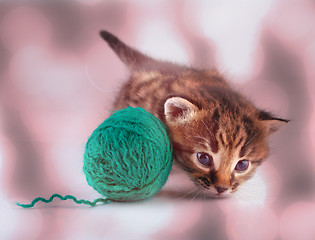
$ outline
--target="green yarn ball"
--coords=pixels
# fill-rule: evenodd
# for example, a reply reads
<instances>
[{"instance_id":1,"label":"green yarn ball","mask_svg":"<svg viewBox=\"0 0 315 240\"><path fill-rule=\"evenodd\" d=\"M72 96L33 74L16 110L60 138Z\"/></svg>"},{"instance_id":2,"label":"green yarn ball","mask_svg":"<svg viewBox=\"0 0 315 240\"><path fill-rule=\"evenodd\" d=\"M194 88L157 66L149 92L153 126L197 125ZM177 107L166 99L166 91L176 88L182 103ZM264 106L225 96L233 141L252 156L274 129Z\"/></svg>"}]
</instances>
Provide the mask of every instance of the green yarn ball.
<instances>
[{"instance_id":1,"label":"green yarn ball","mask_svg":"<svg viewBox=\"0 0 315 240\"><path fill-rule=\"evenodd\" d=\"M160 191L163 186L166 182L172 166L173 156L173 149L169 133L165 124L153 115L141 108L130 107L117 111L101 124L92 134L87 142L84 157L84 166L83 168L88 184L105 197L113 201L135 201L149 198Z\"/></svg>"}]
</instances>

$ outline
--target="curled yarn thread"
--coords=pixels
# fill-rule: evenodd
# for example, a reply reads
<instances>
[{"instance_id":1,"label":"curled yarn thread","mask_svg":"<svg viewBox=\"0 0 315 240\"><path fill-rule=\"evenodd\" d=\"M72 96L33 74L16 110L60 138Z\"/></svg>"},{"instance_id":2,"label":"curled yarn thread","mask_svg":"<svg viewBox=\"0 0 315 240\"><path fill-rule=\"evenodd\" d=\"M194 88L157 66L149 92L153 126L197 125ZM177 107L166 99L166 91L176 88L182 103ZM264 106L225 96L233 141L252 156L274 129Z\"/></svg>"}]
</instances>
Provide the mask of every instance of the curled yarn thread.
<instances>
[{"instance_id":1,"label":"curled yarn thread","mask_svg":"<svg viewBox=\"0 0 315 240\"><path fill-rule=\"evenodd\" d=\"M35 204L40 201L47 203L48 203L52 202L54 198L58 198L62 200L66 200L70 199L74 201L75 203L80 204L84 204L92 206L94 206L99 202L106 203L110 202L110 200L102 198L95 199L93 202L86 200L80 199L82 200L77 200L77 198L71 195L62 196L59 194L54 194L48 199L47 199L40 197L35 198L30 204L25 204L17 203L18 206L25 208L30 208L34 207Z\"/></svg>"},{"instance_id":2,"label":"curled yarn thread","mask_svg":"<svg viewBox=\"0 0 315 240\"><path fill-rule=\"evenodd\" d=\"M165 124L153 115L141 108L135 108L130 107L116 112L101 124L92 134L87 143L84 158L84 170L88 184L101 194L113 201L134 201L148 198L159 192L165 183L171 170L173 158L173 149L168 130Z\"/></svg>"}]
</instances>

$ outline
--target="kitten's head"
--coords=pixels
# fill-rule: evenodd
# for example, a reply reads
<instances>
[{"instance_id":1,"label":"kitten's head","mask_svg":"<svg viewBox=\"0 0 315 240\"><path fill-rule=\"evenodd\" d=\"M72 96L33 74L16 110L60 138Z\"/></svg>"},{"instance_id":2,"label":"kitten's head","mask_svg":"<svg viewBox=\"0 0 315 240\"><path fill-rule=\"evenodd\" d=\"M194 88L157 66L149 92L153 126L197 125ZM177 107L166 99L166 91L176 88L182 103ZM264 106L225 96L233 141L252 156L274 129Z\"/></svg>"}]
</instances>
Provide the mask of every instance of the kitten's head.
<instances>
[{"instance_id":1,"label":"kitten's head","mask_svg":"<svg viewBox=\"0 0 315 240\"><path fill-rule=\"evenodd\" d=\"M288 121L273 116L267 112L257 109L247 99L230 89L217 71L201 71L155 60L126 45L110 33L104 31L100 34L132 72L138 73L137 77L149 81L151 77L164 79L168 78L180 80L174 82L171 88L176 92L176 96L168 96L162 101L160 118L164 120L171 131L176 162L186 171L195 184L211 195L222 196L236 191L240 185L254 174L255 170L268 156L268 147L267 142L269 135L276 131Z\"/></svg>"},{"instance_id":2,"label":"kitten's head","mask_svg":"<svg viewBox=\"0 0 315 240\"><path fill-rule=\"evenodd\" d=\"M268 155L268 148L267 141L270 134L276 131L287 122L287 120L276 118L266 112L258 110L249 102L241 96L234 92L226 91L223 89L217 89L212 101L206 103L190 101L184 98L177 97L169 98L165 103L165 109L166 121L172 134L174 145L174 149L177 161L187 172L193 181L210 195L221 196L225 196L236 191L240 185L251 177L254 173L256 168L265 160ZM225 103L224 107L221 103Z\"/></svg>"}]
</instances>

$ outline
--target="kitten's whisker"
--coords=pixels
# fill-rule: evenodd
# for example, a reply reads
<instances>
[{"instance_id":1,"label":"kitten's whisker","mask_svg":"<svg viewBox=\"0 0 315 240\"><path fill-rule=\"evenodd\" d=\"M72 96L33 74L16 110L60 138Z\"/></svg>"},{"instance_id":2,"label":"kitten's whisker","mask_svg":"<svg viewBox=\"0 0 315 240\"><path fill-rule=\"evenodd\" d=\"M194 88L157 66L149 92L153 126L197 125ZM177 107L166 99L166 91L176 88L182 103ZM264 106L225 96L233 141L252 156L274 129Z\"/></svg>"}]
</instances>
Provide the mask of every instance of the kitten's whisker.
<instances>
[{"instance_id":1,"label":"kitten's whisker","mask_svg":"<svg viewBox=\"0 0 315 240\"><path fill-rule=\"evenodd\" d=\"M183 198L188 195L198 190L196 189L194 189L192 190L177 198L173 200L173 202L178 201L178 200Z\"/></svg>"},{"instance_id":2,"label":"kitten's whisker","mask_svg":"<svg viewBox=\"0 0 315 240\"><path fill-rule=\"evenodd\" d=\"M258 134L257 133L255 134L248 140L244 146L246 147L247 146L255 139Z\"/></svg>"},{"instance_id":3,"label":"kitten's whisker","mask_svg":"<svg viewBox=\"0 0 315 240\"><path fill-rule=\"evenodd\" d=\"M210 141L205 138L197 136L192 136L193 138L200 139L204 140L207 144L208 142L209 147L210 145Z\"/></svg>"},{"instance_id":4,"label":"kitten's whisker","mask_svg":"<svg viewBox=\"0 0 315 240\"><path fill-rule=\"evenodd\" d=\"M200 191L196 193L196 195L191 199L194 200L202 191L203 190L198 190Z\"/></svg>"},{"instance_id":5,"label":"kitten's whisker","mask_svg":"<svg viewBox=\"0 0 315 240\"><path fill-rule=\"evenodd\" d=\"M100 87L96 85L96 84L92 79L89 73L88 69L88 65L86 63L85 68L85 72L88 80L91 85L96 89L101 91L105 93L109 93L109 91L107 91Z\"/></svg>"},{"instance_id":6,"label":"kitten's whisker","mask_svg":"<svg viewBox=\"0 0 315 240\"><path fill-rule=\"evenodd\" d=\"M236 199L241 202L251 203L252 204L259 205L263 204L266 200L267 194L264 180L261 176L256 174L249 180L245 183L235 192L232 195L233 198Z\"/></svg>"},{"instance_id":7,"label":"kitten's whisker","mask_svg":"<svg viewBox=\"0 0 315 240\"><path fill-rule=\"evenodd\" d=\"M217 140L216 139L214 135L209 129L207 125L205 124L204 120L201 120L201 121L206 128L210 135L213 140Z\"/></svg>"}]
</instances>

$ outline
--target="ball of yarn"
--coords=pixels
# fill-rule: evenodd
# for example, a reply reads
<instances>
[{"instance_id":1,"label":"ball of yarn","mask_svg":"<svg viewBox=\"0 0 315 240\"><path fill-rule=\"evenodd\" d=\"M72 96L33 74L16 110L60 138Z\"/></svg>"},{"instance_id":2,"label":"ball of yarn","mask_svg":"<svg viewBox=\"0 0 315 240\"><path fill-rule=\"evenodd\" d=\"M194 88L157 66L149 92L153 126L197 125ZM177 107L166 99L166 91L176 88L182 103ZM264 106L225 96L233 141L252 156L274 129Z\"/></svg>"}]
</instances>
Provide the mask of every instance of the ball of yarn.
<instances>
[{"instance_id":1,"label":"ball of yarn","mask_svg":"<svg viewBox=\"0 0 315 240\"><path fill-rule=\"evenodd\" d=\"M135 108L129 107L125 109L117 111L101 124L92 134L87 142L84 157L84 170L88 184L101 194L114 201L134 201L148 198L159 192L167 180L169 174L172 166L173 156L172 152L173 150L169 133L165 124L153 115L141 108Z\"/></svg>"}]
</instances>

